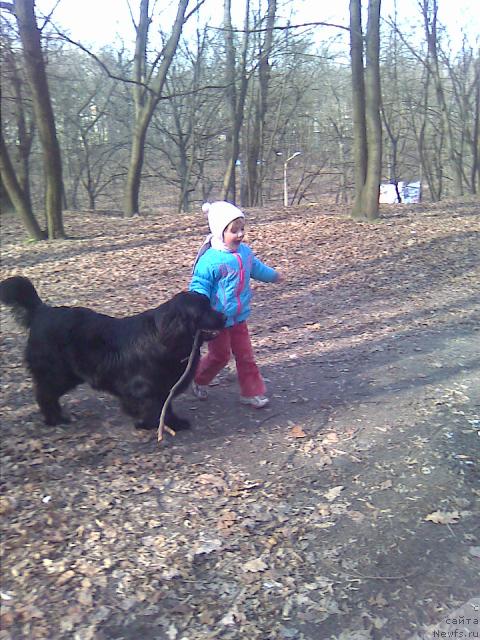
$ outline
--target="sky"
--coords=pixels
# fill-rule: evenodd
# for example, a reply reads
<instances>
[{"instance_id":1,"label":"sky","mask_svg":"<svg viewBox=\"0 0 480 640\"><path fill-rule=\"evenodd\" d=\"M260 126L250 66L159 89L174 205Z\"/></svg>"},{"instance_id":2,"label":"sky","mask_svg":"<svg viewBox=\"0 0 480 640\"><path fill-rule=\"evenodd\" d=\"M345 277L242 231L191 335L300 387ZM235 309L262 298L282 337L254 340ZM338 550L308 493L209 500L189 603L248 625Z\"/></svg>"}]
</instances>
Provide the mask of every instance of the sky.
<instances>
[{"instance_id":1,"label":"sky","mask_svg":"<svg viewBox=\"0 0 480 640\"><path fill-rule=\"evenodd\" d=\"M54 15L54 21L68 29L72 38L99 48L104 45L114 43L118 35L126 43L133 38L133 30L127 0L36 0L37 16L49 11L57 4ZM455 48L461 43L462 28L465 29L472 45L480 33L480 12L478 8L478 0L438 0L440 22L445 25ZM349 0L292 0L289 5L294 8L297 21L302 22L324 21L347 25ZM411 27L422 25L418 8L418 0L396 0L399 12ZM201 11L210 16L209 24L219 24L222 17L222 0L207 0ZM171 25L177 3L173 0L169 2L159 0L158 7L169 6L164 12L163 21L165 30ZM393 14L395 0L382 0L382 15L386 17ZM234 0L233 7L243 8L244 4L241 0ZM138 0L130 0L131 5L135 10L139 4ZM322 31L320 37L334 34Z\"/></svg>"}]
</instances>

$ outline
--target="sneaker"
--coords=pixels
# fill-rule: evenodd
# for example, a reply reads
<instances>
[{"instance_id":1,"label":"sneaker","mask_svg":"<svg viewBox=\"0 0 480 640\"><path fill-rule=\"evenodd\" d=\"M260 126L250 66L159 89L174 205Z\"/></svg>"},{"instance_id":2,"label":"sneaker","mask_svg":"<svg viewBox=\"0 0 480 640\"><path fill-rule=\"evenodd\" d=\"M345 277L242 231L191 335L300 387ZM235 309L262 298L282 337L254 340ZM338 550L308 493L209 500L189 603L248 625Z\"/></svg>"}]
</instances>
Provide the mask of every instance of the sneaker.
<instances>
[{"instance_id":1,"label":"sneaker","mask_svg":"<svg viewBox=\"0 0 480 640\"><path fill-rule=\"evenodd\" d=\"M197 398L201 400L207 400L208 396L208 393L207 386L203 385L199 385L194 381L192 381L191 387L193 395Z\"/></svg>"},{"instance_id":2,"label":"sneaker","mask_svg":"<svg viewBox=\"0 0 480 640\"><path fill-rule=\"evenodd\" d=\"M242 404L249 405L257 409L263 408L269 404L270 400L266 396L256 395L258 396L248 397L240 396L240 401Z\"/></svg>"}]
</instances>

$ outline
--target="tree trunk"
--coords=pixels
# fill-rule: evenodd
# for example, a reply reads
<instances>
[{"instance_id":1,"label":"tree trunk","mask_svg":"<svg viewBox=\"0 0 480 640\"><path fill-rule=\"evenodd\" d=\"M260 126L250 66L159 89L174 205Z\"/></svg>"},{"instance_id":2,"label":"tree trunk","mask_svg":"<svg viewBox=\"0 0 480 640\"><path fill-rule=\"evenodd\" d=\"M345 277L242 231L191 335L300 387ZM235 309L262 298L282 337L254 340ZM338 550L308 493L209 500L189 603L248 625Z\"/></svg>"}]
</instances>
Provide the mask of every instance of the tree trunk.
<instances>
[{"instance_id":1,"label":"tree trunk","mask_svg":"<svg viewBox=\"0 0 480 640\"><path fill-rule=\"evenodd\" d=\"M379 207L379 190L381 178L382 148L382 130L380 112L381 99L379 58L380 50L380 10L381 0L370 0L368 12L365 78L366 113L367 135L367 174L365 184L364 204L367 218L374 219L378 217Z\"/></svg>"},{"instance_id":2,"label":"tree trunk","mask_svg":"<svg viewBox=\"0 0 480 640\"><path fill-rule=\"evenodd\" d=\"M25 197L29 209L31 209L30 180L30 158L34 133L34 126L31 121L28 126L25 110L26 101L23 89L24 83L19 72L12 46L9 41L4 47L4 53L6 64L10 73L16 112L15 116L17 129L16 133L17 139L18 161L15 168L16 177Z\"/></svg>"},{"instance_id":3,"label":"tree trunk","mask_svg":"<svg viewBox=\"0 0 480 640\"><path fill-rule=\"evenodd\" d=\"M139 204L140 198L141 175L145 153L145 142L148 128L153 110L152 108L152 113L145 115L147 116L138 122L133 135L130 156L130 160L125 189L125 206L124 213L125 217L130 217L134 215L138 215L140 208Z\"/></svg>"},{"instance_id":4,"label":"tree trunk","mask_svg":"<svg viewBox=\"0 0 480 640\"><path fill-rule=\"evenodd\" d=\"M350 28L352 83L353 124L355 175L355 197L351 214L355 218L373 220L379 216L379 189L381 176L382 136L380 113L381 96L380 91L379 48L380 0L369 0L366 42L366 63L364 68L363 57L363 35L361 17L361 0L350 0Z\"/></svg>"},{"instance_id":5,"label":"tree trunk","mask_svg":"<svg viewBox=\"0 0 480 640\"><path fill-rule=\"evenodd\" d=\"M350 0L350 42L352 94L353 126L354 176L355 191L352 215L362 209L361 197L367 169L367 142L365 108L365 93L363 51L363 36L361 16L361 0Z\"/></svg>"},{"instance_id":6,"label":"tree trunk","mask_svg":"<svg viewBox=\"0 0 480 640\"><path fill-rule=\"evenodd\" d=\"M475 72L476 84L474 106L474 118L472 142L472 160L471 177L472 193L475 194L480 193L480 58L477 58L475 65L476 70Z\"/></svg>"},{"instance_id":7,"label":"tree trunk","mask_svg":"<svg viewBox=\"0 0 480 640\"><path fill-rule=\"evenodd\" d=\"M418 110L417 101L409 100L409 107L411 124L415 137L422 178L427 184L431 199L435 202L440 199L442 188L442 174L435 171L434 161L431 159L435 152L430 152L429 148L432 144L435 136L434 132L429 132L429 115L430 95L431 73L428 65L426 65L422 85L423 94L422 101L422 108ZM417 115L421 119L419 128L416 125L416 119Z\"/></svg>"},{"instance_id":8,"label":"tree trunk","mask_svg":"<svg viewBox=\"0 0 480 640\"><path fill-rule=\"evenodd\" d=\"M65 238L62 213L62 196L63 190L61 156L56 132L55 121L49 91L40 39L40 32L37 26L34 10L34 0L16 0L14 7L23 49L27 79L31 90L35 119L42 147L46 185L46 199L45 203L48 233L49 239Z\"/></svg>"},{"instance_id":9,"label":"tree trunk","mask_svg":"<svg viewBox=\"0 0 480 640\"><path fill-rule=\"evenodd\" d=\"M23 189L18 180L11 162L2 133L0 131L0 167L2 176L2 180L8 195L17 213L21 219L30 237L35 240L41 240L46 238L46 234L41 229L32 211L30 200Z\"/></svg>"},{"instance_id":10,"label":"tree trunk","mask_svg":"<svg viewBox=\"0 0 480 640\"><path fill-rule=\"evenodd\" d=\"M264 40L260 47L258 70L258 89L255 107L254 124L248 151L247 170L247 205L252 206L260 204L260 192L263 172L264 136L265 121L268 109L268 95L270 76L270 70L269 57L271 53L273 38L273 30L276 13L276 0L269 0L266 25L266 30Z\"/></svg>"},{"instance_id":11,"label":"tree trunk","mask_svg":"<svg viewBox=\"0 0 480 640\"><path fill-rule=\"evenodd\" d=\"M181 35L189 0L179 0L175 21L170 34L162 50L158 55L156 62L161 59L156 73L152 80L148 80L151 70L147 70L147 49L150 18L148 14L149 0L141 0L140 7L140 19L137 27L136 44L134 62L134 83L133 94L135 105L135 119L132 136L132 142L128 172L125 188L124 207L124 217L130 217L140 212L140 206L139 201L142 171L145 153L145 142L147 133L154 111L160 100L172 61Z\"/></svg>"},{"instance_id":12,"label":"tree trunk","mask_svg":"<svg viewBox=\"0 0 480 640\"><path fill-rule=\"evenodd\" d=\"M441 114L441 119L446 136L448 161L450 166L453 189L454 195L463 195L463 184L461 171L456 158L457 154L455 142L455 135L450 117L441 75L438 54L437 21L438 7L437 0L423 0L423 14L425 31L428 47L428 62L432 75L435 87L436 100Z\"/></svg>"},{"instance_id":13,"label":"tree trunk","mask_svg":"<svg viewBox=\"0 0 480 640\"><path fill-rule=\"evenodd\" d=\"M250 1L246 1L244 29L241 59L239 66L240 79L237 93L236 57L231 19L231 0L224 0L224 27L226 54L226 78L228 102L231 116L231 129L228 143L226 163L226 169L224 174L221 198L236 203L236 168L240 151L240 137L244 116L244 110L248 81L246 73L247 55L249 36L249 25Z\"/></svg>"}]
</instances>

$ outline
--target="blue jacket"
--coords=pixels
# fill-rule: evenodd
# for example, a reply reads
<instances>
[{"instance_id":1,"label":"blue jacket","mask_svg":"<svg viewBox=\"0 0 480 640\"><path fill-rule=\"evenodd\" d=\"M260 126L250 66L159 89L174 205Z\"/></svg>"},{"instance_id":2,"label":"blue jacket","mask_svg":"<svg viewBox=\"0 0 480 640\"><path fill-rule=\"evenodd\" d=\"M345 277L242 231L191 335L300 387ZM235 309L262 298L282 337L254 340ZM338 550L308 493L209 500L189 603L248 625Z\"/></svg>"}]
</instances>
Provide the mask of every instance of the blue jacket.
<instances>
[{"instance_id":1,"label":"blue jacket","mask_svg":"<svg viewBox=\"0 0 480 640\"><path fill-rule=\"evenodd\" d=\"M246 320L250 314L250 303L252 296L250 285L250 277L265 282L274 282L277 278L277 272L260 261L253 253L249 246L241 243L237 252L220 251L211 247L199 258L195 266L189 289L205 295L209 298L213 308L224 313L227 318L226 325L228 327Z\"/></svg>"}]
</instances>

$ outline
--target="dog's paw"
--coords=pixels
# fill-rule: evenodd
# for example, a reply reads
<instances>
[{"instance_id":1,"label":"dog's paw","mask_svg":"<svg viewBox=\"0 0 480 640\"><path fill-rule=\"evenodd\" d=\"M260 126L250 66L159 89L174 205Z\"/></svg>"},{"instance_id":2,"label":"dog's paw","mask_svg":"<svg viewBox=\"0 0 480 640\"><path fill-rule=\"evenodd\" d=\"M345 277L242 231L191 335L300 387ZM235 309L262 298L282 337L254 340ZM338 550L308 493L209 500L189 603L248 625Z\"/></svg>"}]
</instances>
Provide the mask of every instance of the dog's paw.
<instances>
[{"instance_id":1,"label":"dog's paw","mask_svg":"<svg viewBox=\"0 0 480 640\"><path fill-rule=\"evenodd\" d=\"M175 431L187 430L190 429L190 423L187 419L176 416L173 416L175 417L169 419L168 424L169 427Z\"/></svg>"},{"instance_id":2,"label":"dog's paw","mask_svg":"<svg viewBox=\"0 0 480 640\"><path fill-rule=\"evenodd\" d=\"M44 421L47 426L53 426L66 425L71 423L71 420L69 416L62 414L61 415L51 416L45 417Z\"/></svg>"},{"instance_id":3,"label":"dog's paw","mask_svg":"<svg viewBox=\"0 0 480 640\"><path fill-rule=\"evenodd\" d=\"M147 422L141 421L137 421L134 425L136 429L141 430L153 430L157 428L158 428L158 423L156 424L152 424Z\"/></svg>"}]
</instances>

